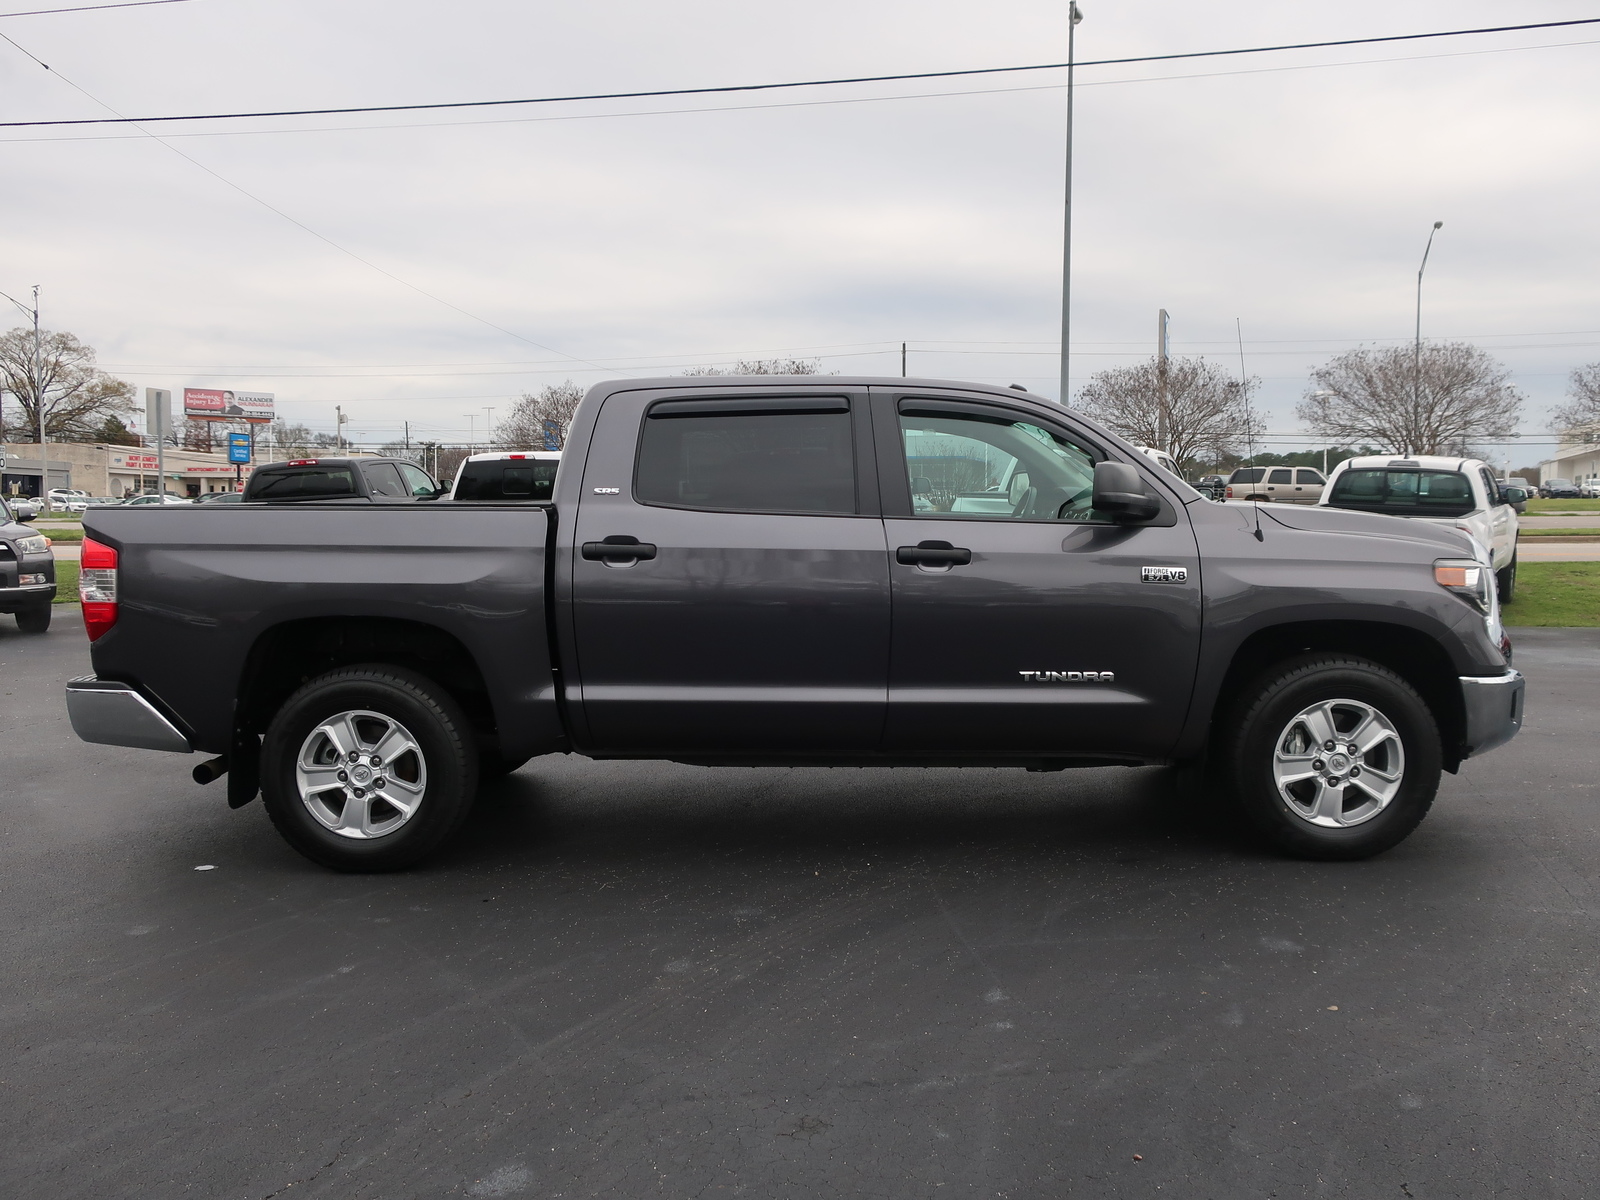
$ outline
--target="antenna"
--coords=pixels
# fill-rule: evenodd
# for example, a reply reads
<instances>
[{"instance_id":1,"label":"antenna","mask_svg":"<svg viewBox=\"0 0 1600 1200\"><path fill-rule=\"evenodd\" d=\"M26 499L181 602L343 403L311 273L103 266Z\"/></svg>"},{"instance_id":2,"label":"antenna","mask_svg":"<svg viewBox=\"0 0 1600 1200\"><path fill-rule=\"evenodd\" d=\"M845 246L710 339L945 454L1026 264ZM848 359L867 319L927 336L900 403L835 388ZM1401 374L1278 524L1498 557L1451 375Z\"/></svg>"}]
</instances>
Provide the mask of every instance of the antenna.
<instances>
[{"instance_id":1,"label":"antenna","mask_svg":"<svg viewBox=\"0 0 1600 1200\"><path fill-rule=\"evenodd\" d=\"M1249 393L1242 336L1242 320L1236 316L1236 335L1239 353L1241 375L1240 376L1241 395L1245 410L1247 445L1250 467L1254 469L1254 436L1253 419L1249 399ZM1255 518L1254 537L1259 541L1264 540L1261 528L1259 501L1254 501L1253 506Z\"/></svg>"}]
</instances>

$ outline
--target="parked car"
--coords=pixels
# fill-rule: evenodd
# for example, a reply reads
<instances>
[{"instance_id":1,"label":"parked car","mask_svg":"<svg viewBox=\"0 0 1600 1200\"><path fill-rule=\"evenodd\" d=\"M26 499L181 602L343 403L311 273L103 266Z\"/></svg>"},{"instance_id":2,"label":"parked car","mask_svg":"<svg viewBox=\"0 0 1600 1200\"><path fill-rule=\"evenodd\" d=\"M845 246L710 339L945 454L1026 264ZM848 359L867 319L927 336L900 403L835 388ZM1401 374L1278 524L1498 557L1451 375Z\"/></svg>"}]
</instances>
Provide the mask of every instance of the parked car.
<instances>
[{"instance_id":1,"label":"parked car","mask_svg":"<svg viewBox=\"0 0 1600 1200\"><path fill-rule=\"evenodd\" d=\"M4 497L14 520L21 521L31 521L37 518L42 508L40 500L29 497Z\"/></svg>"},{"instance_id":2,"label":"parked car","mask_svg":"<svg viewBox=\"0 0 1600 1200\"><path fill-rule=\"evenodd\" d=\"M85 508L90 508L114 506L120 505L126 502L126 497L101 496L103 497L90 497Z\"/></svg>"},{"instance_id":3,"label":"parked car","mask_svg":"<svg viewBox=\"0 0 1600 1200\"><path fill-rule=\"evenodd\" d=\"M247 481L243 501L296 502L362 502L383 504L435 500L444 492L424 470L408 459L379 457L364 458L324 457L269 463L257 467Z\"/></svg>"},{"instance_id":4,"label":"parked car","mask_svg":"<svg viewBox=\"0 0 1600 1200\"><path fill-rule=\"evenodd\" d=\"M1215 474L1208 474L1200 477L1195 484L1195 488L1213 500L1220 500L1224 498L1227 481L1227 477Z\"/></svg>"},{"instance_id":5,"label":"parked car","mask_svg":"<svg viewBox=\"0 0 1600 1200\"><path fill-rule=\"evenodd\" d=\"M1326 480L1320 472L1312 468L1296 467L1258 467L1239 467L1230 476L1224 489L1223 499L1286 502L1308 504L1317 504L1322 495Z\"/></svg>"},{"instance_id":6,"label":"parked car","mask_svg":"<svg viewBox=\"0 0 1600 1200\"><path fill-rule=\"evenodd\" d=\"M1600 498L1600 475L1584 480L1580 486L1580 494L1582 498Z\"/></svg>"},{"instance_id":7,"label":"parked car","mask_svg":"<svg viewBox=\"0 0 1600 1200\"><path fill-rule=\"evenodd\" d=\"M1168 471L1178 479L1187 481L1176 459L1170 454L1162 450L1142 445L1137 445L1136 449L1164 469Z\"/></svg>"},{"instance_id":8,"label":"parked car","mask_svg":"<svg viewBox=\"0 0 1600 1200\"><path fill-rule=\"evenodd\" d=\"M1542 481L1537 492L1542 499L1574 499L1581 498L1580 489L1570 480L1558 478L1553 478Z\"/></svg>"},{"instance_id":9,"label":"parked car","mask_svg":"<svg viewBox=\"0 0 1600 1200\"><path fill-rule=\"evenodd\" d=\"M1516 579L1518 520L1511 500L1524 494L1519 488L1512 495L1502 491L1488 466L1479 460L1440 456L1407 457L1365 456L1346 460L1333 470L1322 503L1327 506L1408 518L1456 528L1467 533L1488 552L1502 604L1513 600Z\"/></svg>"},{"instance_id":10,"label":"parked car","mask_svg":"<svg viewBox=\"0 0 1600 1200\"><path fill-rule=\"evenodd\" d=\"M90 498L87 493L79 489L55 488L47 492L48 504L51 511L83 512L88 505Z\"/></svg>"},{"instance_id":11,"label":"parked car","mask_svg":"<svg viewBox=\"0 0 1600 1200\"><path fill-rule=\"evenodd\" d=\"M170 492L163 495L152 494L136 496L124 502L120 507L157 506L170 505L190 505L194 502L186 497L180 497Z\"/></svg>"},{"instance_id":12,"label":"parked car","mask_svg":"<svg viewBox=\"0 0 1600 1200\"><path fill-rule=\"evenodd\" d=\"M230 504L242 502L244 498L242 492L232 491L203 494L195 499L194 503L204 505L215 505Z\"/></svg>"},{"instance_id":13,"label":"parked car","mask_svg":"<svg viewBox=\"0 0 1600 1200\"><path fill-rule=\"evenodd\" d=\"M504 503L511 502L547 502L551 499L561 455L560 451L531 451L523 452L484 453L470 456L461 464L447 497L451 500Z\"/></svg>"},{"instance_id":14,"label":"parked car","mask_svg":"<svg viewBox=\"0 0 1600 1200\"><path fill-rule=\"evenodd\" d=\"M214 512L102 509L87 514L80 580L95 676L68 684L68 714L84 741L216 755L193 772L200 782L226 775L231 806L262 796L277 830L308 859L345 871L393 870L423 859L459 827L481 780L548 752L719 765L1070 767L1208 761L1227 779L1221 793L1282 852L1314 859L1359 859L1398 844L1426 815L1442 772L1513 737L1521 723L1523 679L1511 666L1486 552L1459 528L1307 505L1214 505L1097 423L1013 389L900 379L760 377L630 379L594 386L577 408L551 504L406 504L376 516L361 504L245 503ZM1018 491L1006 512L964 513L912 504L914 477L943 505L951 483L1007 478Z\"/></svg>"},{"instance_id":15,"label":"parked car","mask_svg":"<svg viewBox=\"0 0 1600 1200\"><path fill-rule=\"evenodd\" d=\"M48 538L28 528L24 522L35 520L36 512L23 516L14 511L6 499L0 497L0 613L14 614L19 628L23 633L44 633L51 624L52 604L56 593L54 556Z\"/></svg>"}]
</instances>

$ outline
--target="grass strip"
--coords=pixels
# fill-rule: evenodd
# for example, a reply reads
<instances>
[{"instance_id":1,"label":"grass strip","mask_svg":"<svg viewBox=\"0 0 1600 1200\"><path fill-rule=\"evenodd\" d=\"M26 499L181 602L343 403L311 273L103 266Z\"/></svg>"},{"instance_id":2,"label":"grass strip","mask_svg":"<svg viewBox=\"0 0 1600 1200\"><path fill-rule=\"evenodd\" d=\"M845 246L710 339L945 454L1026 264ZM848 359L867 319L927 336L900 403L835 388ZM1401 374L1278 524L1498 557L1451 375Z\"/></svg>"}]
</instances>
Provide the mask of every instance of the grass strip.
<instances>
[{"instance_id":1,"label":"grass strip","mask_svg":"<svg viewBox=\"0 0 1600 1200\"><path fill-rule=\"evenodd\" d=\"M1568 627L1600 627L1600 562L1524 562L1519 564L1515 599L1502 610L1504 623L1513 626Z\"/></svg>"},{"instance_id":2,"label":"grass strip","mask_svg":"<svg viewBox=\"0 0 1600 1200\"><path fill-rule=\"evenodd\" d=\"M54 604L77 603L79 598L78 593L79 566L77 562L58 560L55 568L56 593Z\"/></svg>"},{"instance_id":3,"label":"grass strip","mask_svg":"<svg viewBox=\"0 0 1600 1200\"><path fill-rule=\"evenodd\" d=\"M1526 510L1528 514L1544 514L1565 512L1574 513L1600 512L1600 499L1534 499L1527 500Z\"/></svg>"}]
</instances>

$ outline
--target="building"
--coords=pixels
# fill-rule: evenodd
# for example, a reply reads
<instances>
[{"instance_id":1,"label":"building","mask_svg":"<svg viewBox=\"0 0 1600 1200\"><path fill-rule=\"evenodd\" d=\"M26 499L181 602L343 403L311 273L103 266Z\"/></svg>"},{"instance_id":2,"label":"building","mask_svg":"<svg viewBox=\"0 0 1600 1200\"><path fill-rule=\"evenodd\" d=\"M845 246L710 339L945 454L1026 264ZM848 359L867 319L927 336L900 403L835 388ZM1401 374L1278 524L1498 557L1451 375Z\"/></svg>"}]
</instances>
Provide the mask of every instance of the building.
<instances>
[{"instance_id":1,"label":"building","mask_svg":"<svg viewBox=\"0 0 1600 1200\"><path fill-rule=\"evenodd\" d=\"M1600 443L1590 442L1563 447L1553 456L1540 465L1540 484L1552 478L1566 479L1580 485L1592 479L1600 478Z\"/></svg>"},{"instance_id":2,"label":"building","mask_svg":"<svg viewBox=\"0 0 1600 1200\"><path fill-rule=\"evenodd\" d=\"M153 450L109 444L51 442L48 446L48 488L76 488L95 496L121 497L143 491L156 492L157 456ZM226 452L210 453L168 449L164 455L167 491L190 496L234 490L236 474L248 475L249 465L240 472L226 460ZM37 443L3 445L4 467L0 471L0 491L7 495L37 496L42 492L40 448Z\"/></svg>"}]
</instances>

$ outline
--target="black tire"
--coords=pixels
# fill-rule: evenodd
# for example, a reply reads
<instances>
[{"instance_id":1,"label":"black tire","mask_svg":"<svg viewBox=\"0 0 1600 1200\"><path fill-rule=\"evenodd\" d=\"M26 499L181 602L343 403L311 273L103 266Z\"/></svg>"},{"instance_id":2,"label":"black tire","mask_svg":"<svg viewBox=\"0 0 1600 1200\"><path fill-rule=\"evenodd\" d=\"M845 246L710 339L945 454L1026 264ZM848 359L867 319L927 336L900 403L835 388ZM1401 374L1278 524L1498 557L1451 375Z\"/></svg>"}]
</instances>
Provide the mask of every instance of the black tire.
<instances>
[{"instance_id":1,"label":"black tire","mask_svg":"<svg viewBox=\"0 0 1600 1200\"><path fill-rule=\"evenodd\" d=\"M1512 560L1506 567L1495 573L1496 583L1499 601L1503 605L1511 603L1514 599L1517 570L1517 557L1515 551Z\"/></svg>"},{"instance_id":2,"label":"black tire","mask_svg":"<svg viewBox=\"0 0 1600 1200\"><path fill-rule=\"evenodd\" d=\"M31 634L39 634L47 632L51 624L52 610L48 604L20 610L15 614L18 627L21 632Z\"/></svg>"},{"instance_id":3,"label":"black tire","mask_svg":"<svg viewBox=\"0 0 1600 1200\"><path fill-rule=\"evenodd\" d=\"M1298 858L1330 861L1363 859L1384 852L1405 839L1426 816L1437 790L1442 767L1441 739L1433 715L1413 687L1395 673L1375 662L1343 655L1313 653L1277 665L1248 686L1218 742L1224 792L1246 824L1280 852ZM1295 723L1321 704L1333 704L1327 711L1337 736L1348 733L1365 710L1377 713L1391 735L1368 755L1351 758L1336 742L1335 752L1297 766L1286 760L1284 771L1322 772L1280 788L1275 769L1279 753L1304 755L1307 747L1300 744L1311 726ZM1385 802L1366 788L1386 788L1384 769L1391 771L1400 763L1397 785ZM1343 825L1316 824L1318 797L1345 810L1322 814L1320 821L1351 822ZM1323 790L1329 778L1345 780L1342 787ZM1368 737L1384 731L1383 723L1368 726ZM1371 815L1362 816L1365 807L1378 806ZM1365 774L1360 786L1352 778Z\"/></svg>"},{"instance_id":4,"label":"black tire","mask_svg":"<svg viewBox=\"0 0 1600 1200\"><path fill-rule=\"evenodd\" d=\"M381 872L401 869L419 862L449 837L469 812L479 779L474 736L460 707L444 689L422 675L377 663L339 669L309 682L292 695L273 718L262 745L260 766L263 803L276 829L300 854L323 866L346 872ZM358 743L358 760L345 775L348 785L333 786L327 772L347 766L332 739L316 731L350 713L346 739ZM369 755L387 737L384 722L406 748L389 763L374 762ZM302 796L300 756L304 750L316 779L327 781L308 798ZM384 798L415 787L409 813ZM344 824L358 823L362 828L347 834L335 833L328 820ZM355 800L356 782L367 782L362 801ZM358 766L370 777L357 779Z\"/></svg>"}]
</instances>

